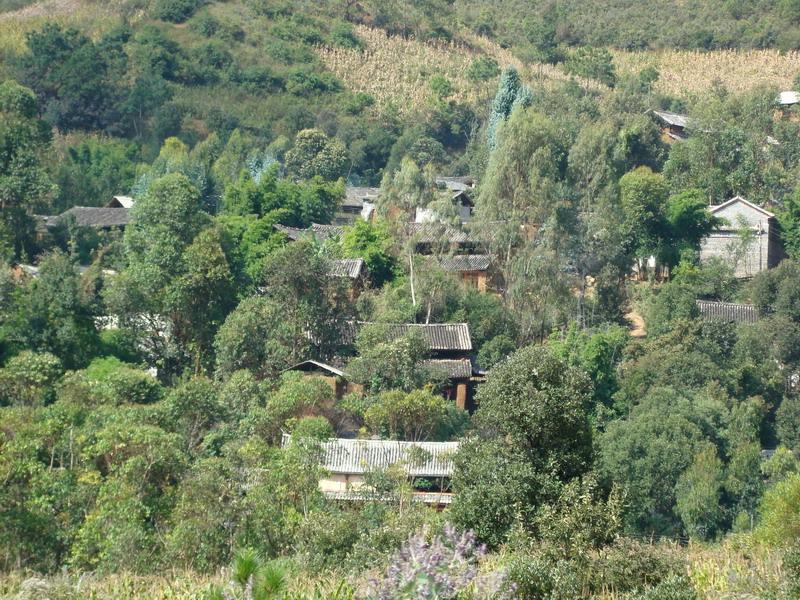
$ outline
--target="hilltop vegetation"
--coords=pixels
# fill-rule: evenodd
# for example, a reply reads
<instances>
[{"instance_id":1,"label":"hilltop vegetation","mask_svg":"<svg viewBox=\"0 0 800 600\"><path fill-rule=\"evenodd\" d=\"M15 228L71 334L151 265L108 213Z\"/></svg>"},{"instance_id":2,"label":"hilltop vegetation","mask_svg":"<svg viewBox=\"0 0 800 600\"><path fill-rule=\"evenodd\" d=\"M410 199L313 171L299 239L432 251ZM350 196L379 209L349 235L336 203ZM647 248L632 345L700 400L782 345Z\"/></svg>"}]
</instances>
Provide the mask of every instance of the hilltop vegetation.
<instances>
[{"instance_id":1,"label":"hilltop vegetation","mask_svg":"<svg viewBox=\"0 0 800 600\"><path fill-rule=\"evenodd\" d=\"M778 107L775 95L799 74L795 2L531 2L371 0L43 0L0 0L0 595L16 598L350 599L354 598L676 600L737 597L794 598L800 582L800 107ZM725 223L707 209L736 195L777 214L770 237L787 249L783 262L746 280L735 277L760 232L736 222L720 257L701 260L702 241ZM359 464L346 489L322 489L327 443L333 437L431 443L393 464ZM743 321L713 319L700 311L697 300L742 304ZM670 137L653 111L661 108L687 114L686 128ZM436 459L447 475L412 474L410 467ZM632 337L628 314L642 325Z\"/></svg>"}]
</instances>

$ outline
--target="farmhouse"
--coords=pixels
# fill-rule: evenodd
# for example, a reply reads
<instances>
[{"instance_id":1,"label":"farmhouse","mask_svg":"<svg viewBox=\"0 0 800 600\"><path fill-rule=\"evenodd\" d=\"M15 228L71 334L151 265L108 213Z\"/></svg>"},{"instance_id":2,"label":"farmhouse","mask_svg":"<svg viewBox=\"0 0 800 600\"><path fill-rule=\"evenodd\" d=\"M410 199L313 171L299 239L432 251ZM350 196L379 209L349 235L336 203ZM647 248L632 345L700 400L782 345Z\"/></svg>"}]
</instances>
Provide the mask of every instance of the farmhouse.
<instances>
[{"instance_id":1,"label":"farmhouse","mask_svg":"<svg viewBox=\"0 0 800 600\"><path fill-rule=\"evenodd\" d=\"M330 499L346 501L358 501L372 499L387 500L386 496L365 486L365 475L372 471L394 467L403 469L415 490L412 496L413 500L436 506L443 506L453 502L449 482L453 472L452 458L458 449L458 442L418 442L371 440L359 440L335 438L321 444L321 465L326 472L319 482L320 490ZM291 436L284 434L282 441L283 448L291 444Z\"/></svg>"},{"instance_id":2,"label":"farmhouse","mask_svg":"<svg viewBox=\"0 0 800 600\"><path fill-rule=\"evenodd\" d=\"M407 324L395 323L385 325L388 339L400 338L412 331L418 332L426 342L429 358L422 363L434 377L447 381L442 394L447 398L453 400L458 408L473 411L475 407L473 398L475 387L484 380L484 375L476 369L473 361L471 336L468 323L428 324ZM352 345L359 329L368 323L349 322L343 332L343 345Z\"/></svg>"},{"instance_id":3,"label":"farmhouse","mask_svg":"<svg viewBox=\"0 0 800 600\"><path fill-rule=\"evenodd\" d=\"M105 206L105 208L121 208L128 209L132 208L135 203L134 199L128 196L116 195Z\"/></svg>"},{"instance_id":4,"label":"farmhouse","mask_svg":"<svg viewBox=\"0 0 800 600\"><path fill-rule=\"evenodd\" d=\"M663 111L659 111L653 110L652 112L661 124L662 130L662 140L667 143L672 143L676 141L682 141L687 139L688 135L686 131L689 121L688 117L680 114Z\"/></svg>"},{"instance_id":5,"label":"farmhouse","mask_svg":"<svg viewBox=\"0 0 800 600\"><path fill-rule=\"evenodd\" d=\"M380 189L373 187L365 187L347 186L345 193L345 197L340 206L334 218L334 225L341 225L352 224L356 219L360 217L367 221L371 220L374 214L375 203L380 193Z\"/></svg>"},{"instance_id":6,"label":"farmhouse","mask_svg":"<svg viewBox=\"0 0 800 600\"><path fill-rule=\"evenodd\" d=\"M489 288L490 278L489 270L491 263L490 256L481 254L475 254L473 255L457 255L442 257L439 260L440 266L446 271L458 274L460 280L465 284L481 292L487 292Z\"/></svg>"},{"instance_id":7,"label":"farmhouse","mask_svg":"<svg viewBox=\"0 0 800 600\"><path fill-rule=\"evenodd\" d=\"M43 217L43 223L49 229L74 223L75 226L102 230L123 229L131 222L128 208L84 207L77 206L71 208L59 215Z\"/></svg>"},{"instance_id":8,"label":"farmhouse","mask_svg":"<svg viewBox=\"0 0 800 600\"><path fill-rule=\"evenodd\" d=\"M337 400L342 399L347 393L359 393L363 391L363 386L350 381L348 376L345 371L332 365L313 360L306 360L287 369L284 371L295 371L300 372L309 377L317 377L323 379L333 390Z\"/></svg>"},{"instance_id":9,"label":"farmhouse","mask_svg":"<svg viewBox=\"0 0 800 600\"><path fill-rule=\"evenodd\" d=\"M700 257L701 261L707 261L716 256L734 265L735 275L740 278L749 278L764 270L776 266L785 256L779 237L774 214L738 196L722 204L710 207L710 213L723 221L723 225L710 234L701 244Z\"/></svg>"},{"instance_id":10,"label":"farmhouse","mask_svg":"<svg viewBox=\"0 0 800 600\"><path fill-rule=\"evenodd\" d=\"M360 258L356 259L345 259L331 260L329 264L329 274L333 277L340 278L347 281L348 287L348 293L350 300L355 300L366 287L368 282L369 272L364 260Z\"/></svg>"},{"instance_id":11,"label":"farmhouse","mask_svg":"<svg viewBox=\"0 0 800 600\"><path fill-rule=\"evenodd\" d=\"M329 225L313 223L310 227L303 229L277 224L273 226L276 230L285 234L289 240L296 241L304 237L313 239L319 242L323 242L332 237L339 237L343 232L343 227L334 225Z\"/></svg>"},{"instance_id":12,"label":"farmhouse","mask_svg":"<svg viewBox=\"0 0 800 600\"><path fill-rule=\"evenodd\" d=\"M480 242L464 230L437 223L407 223L404 232L407 238L414 242L416 250L419 254L432 254L436 248L450 251L454 253L463 253L470 254L474 252Z\"/></svg>"}]
</instances>

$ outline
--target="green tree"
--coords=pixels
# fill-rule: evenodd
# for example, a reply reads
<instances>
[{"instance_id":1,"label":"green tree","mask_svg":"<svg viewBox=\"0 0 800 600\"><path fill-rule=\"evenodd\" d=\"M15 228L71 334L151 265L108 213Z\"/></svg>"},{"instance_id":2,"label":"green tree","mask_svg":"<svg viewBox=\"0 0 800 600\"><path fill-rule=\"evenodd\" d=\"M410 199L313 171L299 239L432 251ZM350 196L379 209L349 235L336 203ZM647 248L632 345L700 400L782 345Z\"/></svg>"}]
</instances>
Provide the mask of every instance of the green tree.
<instances>
[{"instance_id":1,"label":"green tree","mask_svg":"<svg viewBox=\"0 0 800 600\"><path fill-rule=\"evenodd\" d=\"M514 106L519 105L525 107L530 105L531 97L530 90L521 84L518 72L514 67L507 67L502 73L496 94L492 104L487 130L487 134L489 149L493 151L497 146L497 133L500 127L509 117Z\"/></svg>"},{"instance_id":2,"label":"green tree","mask_svg":"<svg viewBox=\"0 0 800 600\"><path fill-rule=\"evenodd\" d=\"M384 222L374 223L361 220L357 220L353 225L345 230L341 240L342 255L346 258L363 258L368 269L371 283L376 287L380 287L394 278L397 266L395 258L391 252L392 238Z\"/></svg>"},{"instance_id":3,"label":"green tree","mask_svg":"<svg viewBox=\"0 0 800 600\"><path fill-rule=\"evenodd\" d=\"M93 321L93 307L82 286L74 265L66 253L54 252L44 257L40 264L39 277L29 283L18 298L12 324L19 346L52 353L59 357L66 368L79 368L87 364L98 350L100 340Z\"/></svg>"},{"instance_id":4,"label":"green tree","mask_svg":"<svg viewBox=\"0 0 800 600\"><path fill-rule=\"evenodd\" d=\"M777 483L766 491L759 510L761 520L756 532L757 537L772 545L785 547L797 543L800 538L800 474L794 473Z\"/></svg>"},{"instance_id":5,"label":"green tree","mask_svg":"<svg viewBox=\"0 0 800 600\"><path fill-rule=\"evenodd\" d=\"M50 133L44 123L37 118L37 101L32 91L10 80L0 84L0 247L4 238L10 239L14 257L18 258L25 254L32 256L35 250L33 214L45 208L56 190L42 164L43 154L50 144Z\"/></svg>"},{"instance_id":6,"label":"green tree","mask_svg":"<svg viewBox=\"0 0 800 600\"><path fill-rule=\"evenodd\" d=\"M478 410L474 416L479 438L460 447L455 459L453 486L457 493L453 513L458 524L473 529L485 541L494 544L502 541L516 519L529 526L533 515L542 502L551 501L557 496L561 483L586 472L590 466L592 443L587 414L592 392L591 382L584 373L560 360L548 348L532 346L520 350L495 367L477 393ZM498 502L508 504L499 510Z\"/></svg>"},{"instance_id":7,"label":"green tree","mask_svg":"<svg viewBox=\"0 0 800 600\"><path fill-rule=\"evenodd\" d=\"M676 510L690 536L702 539L713 538L722 525L723 517L721 502L723 487L723 466L713 445L707 444L695 456L692 464L678 479L676 489Z\"/></svg>"},{"instance_id":8,"label":"green tree","mask_svg":"<svg viewBox=\"0 0 800 600\"><path fill-rule=\"evenodd\" d=\"M420 387L431 379L431 374L421 364L428 352L427 343L417 331L411 331L404 336L396 337L391 334L390 326L377 323L362 327L357 336L356 341L357 356L348 363L348 371L355 381L361 383L369 392L374 394L393 389L399 389L407 392Z\"/></svg>"},{"instance_id":9,"label":"green tree","mask_svg":"<svg viewBox=\"0 0 800 600\"><path fill-rule=\"evenodd\" d=\"M222 239L218 229L207 229L200 232L186 249L182 258L184 265L182 274L170 283L165 304L174 327L173 333L179 337L188 341L189 347L193 347L195 358L195 372L200 373L204 366L204 358L209 366L211 362L210 353L215 333L235 304L235 296L230 266L222 246Z\"/></svg>"},{"instance_id":10,"label":"green tree","mask_svg":"<svg viewBox=\"0 0 800 600\"><path fill-rule=\"evenodd\" d=\"M790 258L795 260L800 259L800 187L795 192L785 198L781 209L775 212L780 226L780 235L785 249Z\"/></svg>"},{"instance_id":11,"label":"green tree","mask_svg":"<svg viewBox=\"0 0 800 600\"><path fill-rule=\"evenodd\" d=\"M337 139L330 139L323 131L316 129L306 129L297 134L293 148L287 152L285 158L287 170L296 177L302 179L310 179L317 176L327 180L334 180L344 175L348 165L347 151L342 142Z\"/></svg>"},{"instance_id":12,"label":"green tree","mask_svg":"<svg viewBox=\"0 0 800 600\"><path fill-rule=\"evenodd\" d=\"M63 369L61 363L57 357L48 353L37 353L25 351L10 359L4 368L0 369L0 396L5 404L32 406L40 406L53 399L54 391L54 386L63 373Z\"/></svg>"},{"instance_id":13,"label":"green tree","mask_svg":"<svg viewBox=\"0 0 800 600\"><path fill-rule=\"evenodd\" d=\"M375 433L386 433L390 439L398 439L412 441L425 441L430 439L441 425L447 413L448 401L441 396L433 394L426 390L417 390L407 393L397 390L393 390L381 393L365 413L365 421L368 427Z\"/></svg>"},{"instance_id":14,"label":"green tree","mask_svg":"<svg viewBox=\"0 0 800 600\"><path fill-rule=\"evenodd\" d=\"M659 258L663 257L665 241L668 235L667 223L665 214L668 192L668 186L663 176L646 167L640 167L623 176L619 181L621 205L625 218L625 224L630 240L632 254L640 260L654 254Z\"/></svg>"},{"instance_id":15,"label":"green tree","mask_svg":"<svg viewBox=\"0 0 800 600\"><path fill-rule=\"evenodd\" d=\"M615 85L617 78L612 56L608 49L604 48L590 47L581 47L574 51L569 57L565 64L567 72L576 75L597 80L611 87Z\"/></svg>"}]
</instances>

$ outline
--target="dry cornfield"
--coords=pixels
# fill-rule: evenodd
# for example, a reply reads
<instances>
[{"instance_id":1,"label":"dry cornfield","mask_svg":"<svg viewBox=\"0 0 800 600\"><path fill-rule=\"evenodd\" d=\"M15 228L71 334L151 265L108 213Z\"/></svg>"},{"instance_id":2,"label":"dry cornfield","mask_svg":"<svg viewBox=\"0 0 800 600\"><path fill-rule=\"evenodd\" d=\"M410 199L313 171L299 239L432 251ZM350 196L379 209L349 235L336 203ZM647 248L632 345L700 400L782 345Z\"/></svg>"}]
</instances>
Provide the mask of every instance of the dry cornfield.
<instances>
[{"instance_id":1,"label":"dry cornfield","mask_svg":"<svg viewBox=\"0 0 800 600\"><path fill-rule=\"evenodd\" d=\"M356 31L364 44L364 49L346 49L321 46L316 49L325 66L342 80L353 91L370 93L381 108L392 104L405 114L427 104L431 97L429 83L432 75L443 75L452 83L454 99L474 105L489 102L496 88L496 80L476 83L467 78L467 72L472 61L481 56L488 56L495 59L501 68L512 64L521 72L523 79L538 86L549 86L556 82L571 78L555 66L534 64L525 67L512 53L487 39L463 33L460 42L438 43L426 43L414 39L388 35L380 30L359 26ZM601 91L605 89L601 84L580 78L578 82L588 88Z\"/></svg>"},{"instance_id":2,"label":"dry cornfield","mask_svg":"<svg viewBox=\"0 0 800 600\"><path fill-rule=\"evenodd\" d=\"M776 50L731 50L704 52L691 51L666 50L662 51L638 52L613 51L615 65L620 73L636 73L649 66L655 67L661 75L655 86L655 91L679 97L688 97L701 94L710 88L715 80L719 81L731 92L738 93L765 86L783 90L793 89L794 78L800 73L800 52L782 53Z\"/></svg>"}]
</instances>

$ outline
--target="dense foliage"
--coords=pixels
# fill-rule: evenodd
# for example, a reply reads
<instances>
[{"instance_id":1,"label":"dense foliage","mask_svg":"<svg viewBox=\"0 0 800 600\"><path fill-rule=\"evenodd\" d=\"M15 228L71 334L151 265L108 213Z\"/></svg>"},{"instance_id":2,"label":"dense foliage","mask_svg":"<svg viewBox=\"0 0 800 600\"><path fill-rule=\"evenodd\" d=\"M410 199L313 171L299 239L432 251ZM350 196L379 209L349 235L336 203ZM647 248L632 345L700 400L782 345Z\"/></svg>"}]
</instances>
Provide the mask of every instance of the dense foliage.
<instances>
[{"instance_id":1,"label":"dense foliage","mask_svg":"<svg viewBox=\"0 0 800 600\"><path fill-rule=\"evenodd\" d=\"M208 576L189 593L214 598L587 598L688 599L720 591L775 598L796 596L800 567L800 129L796 109L775 106L776 88L735 94L718 84L701 96L682 100L653 93L659 72L620 73L610 48L798 47L800 17L793 2L639 2L547 3L497 2L123 0L98 22L32 21L18 47L0 51L0 562L0 582L21 597L79 597L83 572L107 579L183 571ZM462 77L487 94L456 95L457 83L434 67L419 76L425 100L401 106L350 87L321 58L364 48L364 26L468 57ZM451 481L410 475L406 464L366 469L356 498L346 503L320 491L322 443L332 437L459 443ZM726 256L700 261L702 240L723 223L707 209L736 195L775 212L786 260L746 281L733 276L755 235L739 222ZM437 352L416 324L467 324L472 347L457 356ZM115 197L131 205L124 228L80 226L81 207L103 207ZM751 304L756 318L741 323L704 318L697 299ZM666 137L653 109L687 112L686 140ZM702 572L728 552L747 562L734 578ZM422 493L454 495L441 512L417 501ZM496 41L516 65L501 65L480 46ZM561 78L531 78L530 62L555 69ZM351 202L361 192L378 199L356 217ZM489 263L478 281L460 264ZM297 370L308 365L328 370L326 379ZM468 375L455 377L446 369L467 362ZM0 0L0 12L31 5ZM42 575L17 586L14 578L34 571Z\"/></svg>"}]
</instances>

